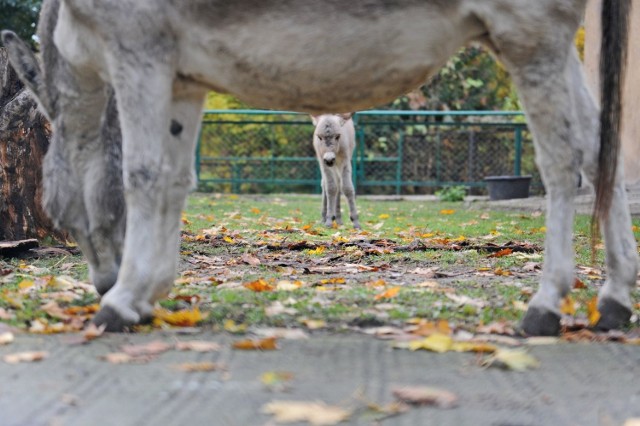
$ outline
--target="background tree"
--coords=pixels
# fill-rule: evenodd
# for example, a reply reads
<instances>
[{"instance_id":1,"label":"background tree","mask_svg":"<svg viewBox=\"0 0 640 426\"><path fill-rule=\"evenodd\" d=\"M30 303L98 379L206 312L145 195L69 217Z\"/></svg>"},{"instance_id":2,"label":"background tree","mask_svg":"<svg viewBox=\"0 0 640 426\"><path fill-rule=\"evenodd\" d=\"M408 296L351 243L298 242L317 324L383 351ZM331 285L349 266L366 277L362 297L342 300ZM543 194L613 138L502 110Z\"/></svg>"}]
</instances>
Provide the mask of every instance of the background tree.
<instances>
[{"instance_id":1,"label":"background tree","mask_svg":"<svg viewBox=\"0 0 640 426\"><path fill-rule=\"evenodd\" d=\"M0 29L8 29L17 33L23 40L30 41L33 47L37 46L34 36L39 12L42 0L0 0Z\"/></svg>"}]
</instances>

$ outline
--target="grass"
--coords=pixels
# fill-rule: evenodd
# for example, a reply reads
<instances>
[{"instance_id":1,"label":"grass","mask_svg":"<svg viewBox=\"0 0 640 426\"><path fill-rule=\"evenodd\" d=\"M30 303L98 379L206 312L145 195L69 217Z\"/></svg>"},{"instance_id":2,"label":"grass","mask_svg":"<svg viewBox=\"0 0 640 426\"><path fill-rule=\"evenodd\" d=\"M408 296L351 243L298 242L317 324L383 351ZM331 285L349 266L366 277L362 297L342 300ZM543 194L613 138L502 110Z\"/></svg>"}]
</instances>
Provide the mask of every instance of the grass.
<instances>
[{"instance_id":1,"label":"grass","mask_svg":"<svg viewBox=\"0 0 640 426\"><path fill-rule=\"evenodd\" d=\"M543 261L542 247L545 235L544 216L539 213L488 210L481 205L449 202L357 200L363 232L354 231L349 224L329 230L319 224L320 197L305 195L249 196L192 194L182 218L184 230L180 251L180 275L169 298L159 303L163 308L172 311L190 310L197 306L203 314L203 324L219 329L234 330L250 327L285 327L308 326L309 322L337 331L360 326L385 325L400 326L417 318L448 320L459 327L472 330L479 325L497 321L517 322L537 284L540 272L533 267ZM25 328L33 328L34 320L50 324L61 320L43 309L44 304L54 299L61 308L95 305L97 295L77 287L61 289L45 281L51 276L69 276L72 280L87 281L87 266L78 254L53 254L37 258L0 260L0 270L12 271L3 277L0 289L0 313L5 312L3 321ZM589 217L577 216L574 237L577 266L594 266L593 270L579 269L577 274L586 287L572 292L579 316L587 316L586 306L602 283L603 249L597 249L597 265L590 265ZM533 253L517 253L495 258L482 247L490 244L503 245L508 243L535 248ZM247 290L244 285L259 280L266 284L270 291L256 292ZM36 282L32 289L26 284Z\"/></svg>"}]
</instances>

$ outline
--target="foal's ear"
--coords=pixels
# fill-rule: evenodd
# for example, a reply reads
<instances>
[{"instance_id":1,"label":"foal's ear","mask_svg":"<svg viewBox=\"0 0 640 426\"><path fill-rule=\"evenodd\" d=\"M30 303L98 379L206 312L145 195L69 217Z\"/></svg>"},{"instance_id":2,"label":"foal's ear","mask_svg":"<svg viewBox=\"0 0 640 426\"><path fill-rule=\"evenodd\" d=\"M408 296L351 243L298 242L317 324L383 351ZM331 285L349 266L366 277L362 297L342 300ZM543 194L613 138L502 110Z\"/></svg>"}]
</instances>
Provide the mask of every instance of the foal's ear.
<instances>
[{"instance_id":1,"label":"foal's ear","mask_svg":"<svg viewBox=\"0 0 640 426\"><path fill-rule=\"evenodd\" d=\"M336 114L340 119L341 126L342 125L344 125L347 121L351 119L354 113L352 112L347 113Z\"/></svg>"},{"instance_id":2,"label":"foal's ear","mask_svg":"<svg viewBox=\"0 0 640 426\"><path fill-rule=\"evenodd\" d=\"M314 126L317 126L320 116L316 115L310 115L310 117Z\"/></svg>"},{"instance_id":3,"label":"foal's ear","mask_svg":"<svg viewBox=\"0 0 640 426\"><path fill-rule=\"evenodd\" d=\"M45 111L50 117L51 111L51 107L45 87L44 82L43 74L38 61L28 45L22 40L12 31L2 31L1 36L3 44L8 52L9 60L21 81L28 87L38 100Z\"/></svg>"}]
</instances>

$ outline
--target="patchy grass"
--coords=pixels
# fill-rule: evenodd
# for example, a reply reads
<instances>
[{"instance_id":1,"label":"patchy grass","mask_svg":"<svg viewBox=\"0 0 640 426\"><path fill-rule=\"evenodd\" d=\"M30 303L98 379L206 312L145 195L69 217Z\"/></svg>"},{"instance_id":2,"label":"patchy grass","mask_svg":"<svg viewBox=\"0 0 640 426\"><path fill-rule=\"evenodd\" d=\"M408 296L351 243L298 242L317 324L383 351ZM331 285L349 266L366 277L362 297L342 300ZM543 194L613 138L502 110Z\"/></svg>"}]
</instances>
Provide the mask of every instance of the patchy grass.
<instances>
[{"instance_id":1,"label":"patchy grass","mask_svg":"<svg viewBox=\"0 0 640 426\"><path fill-rule=\"evenodd\" d=\"M167 311L201 311L192 321L235 333L251 327L301 327L340 330L383 325L402 326L420 319L448 321L459 329L475 330L479 325L502 321L515 325L536 288L543 256L541 249L545 238L544 217L539 213L491 211L471 203L357 200L363 231L352 230L346 213L344 226L327 229L319 224L320 197L304 195L248 196L192 194L183 217L184 228L180 259L180 275L169 298L159 303ZM37 332L74 331L89 318L99 298L82 283L87 281L87 266L74 250L59 250L34 258L1 260L0 320ZM588 317L587 305L603 281L602 265L603 249L597 249L597 265L590 265L589 217L577 216L574 240L577 256L577 275L584 286L573 291L572 302L578 318ZM636 289L635 300L640 298Z\"/></svg>"}]
</instances>

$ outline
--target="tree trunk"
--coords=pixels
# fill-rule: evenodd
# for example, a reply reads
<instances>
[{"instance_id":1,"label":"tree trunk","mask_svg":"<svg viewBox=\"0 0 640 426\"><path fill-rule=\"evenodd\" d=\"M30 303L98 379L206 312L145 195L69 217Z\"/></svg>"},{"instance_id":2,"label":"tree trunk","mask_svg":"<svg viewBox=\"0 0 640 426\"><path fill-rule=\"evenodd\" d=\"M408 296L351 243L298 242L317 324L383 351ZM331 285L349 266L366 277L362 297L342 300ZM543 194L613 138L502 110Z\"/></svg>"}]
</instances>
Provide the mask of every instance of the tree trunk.
<instances>
[{"instance_id":1,"label":"tree trunk","mask_svg":"<svg viewBox=\"0 0 640 426\"><path fill-rule=\"evenodd\" d=\"M16 240L51 237L64 241L66 235L56 230L41 208L42 190L42 161L47 149L51 133L50 126L46 119L37 109L37 104L26 90L9 64L6 50L0 47L0 240Z\"/></svg>"}]
</instances>

